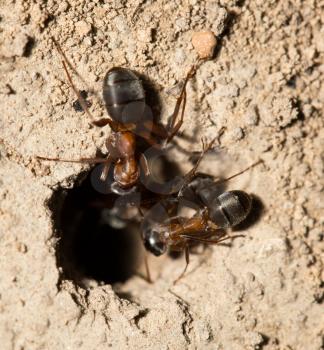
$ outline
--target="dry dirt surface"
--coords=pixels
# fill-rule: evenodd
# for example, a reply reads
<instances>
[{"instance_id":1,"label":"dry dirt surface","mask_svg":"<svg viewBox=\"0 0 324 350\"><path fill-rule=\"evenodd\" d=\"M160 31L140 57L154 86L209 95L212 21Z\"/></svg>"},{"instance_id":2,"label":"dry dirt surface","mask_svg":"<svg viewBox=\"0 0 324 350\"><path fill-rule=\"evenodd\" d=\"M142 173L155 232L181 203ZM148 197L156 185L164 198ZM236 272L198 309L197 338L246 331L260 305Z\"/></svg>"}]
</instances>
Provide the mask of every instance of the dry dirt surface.
<instances>
[{"instance_id":1,"label":"dry dirt surface","mask_svg":"<svg viewBox=\"0 0 324 350\"><path fill-rule=\"evenodd\" d=\"M320 0L242 0L140 0L84 1L0 0L0 329L1 349L69 349L73 350L106 349L260 349L275 350L324 349L324 274L323 263L324 241L323 155L324 145L324 2ZM97 119L107 113L92 91L100 93L104 74L113 66L129 67L146 77L152 90L159 96L162 122L171 114L179 84L197 57L191 43L192 32L212 29L218 40L214 58L202 64L189 84L185 121L172 156L186 170L191 167L187 150L199 152L201 136L211 140L225 127L217 152L210 154L201 165L201 170L217 176L229 176L261 158L264 162L226 185L230 188L245 190L259 198L253 221L238 232L246 237L234 239L231 245L208 246L193 253L187 273L176 285L172 284L184 268L184 258L149 258L154 282L150 285L134 270L143 268L134 264L134 254L142 255L141 243L131 230L112 253L109 238L99 246L86 240L96 231L86 225L89 237L66 239L76 221L82 219L66 200L78 189L90 168L86 165L38 161L35 156L74 158L94 156L98 150L104 151L104 142L110 128L92 128L85 113L75 111L72 105L76 98L67 81L60 58L50 37L56 37L79 74L72 75L76 86L89 92L92 112ZM80 248L81 263L67 264L69 253ZM121 265L126 265L128 271L121 271Z\"/></svg>"}]
</instances>

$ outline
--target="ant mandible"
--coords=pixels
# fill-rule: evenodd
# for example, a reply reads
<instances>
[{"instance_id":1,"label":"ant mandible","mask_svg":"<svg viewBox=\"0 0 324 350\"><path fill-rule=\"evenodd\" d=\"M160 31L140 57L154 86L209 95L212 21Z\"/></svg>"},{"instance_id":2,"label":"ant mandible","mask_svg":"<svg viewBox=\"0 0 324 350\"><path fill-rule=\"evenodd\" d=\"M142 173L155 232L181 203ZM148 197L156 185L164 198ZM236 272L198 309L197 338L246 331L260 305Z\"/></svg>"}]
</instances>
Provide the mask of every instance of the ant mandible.
<instances>
[{"instance_id":1,"label":"ant mandible","mask_svg":"<svg viewBox=\"0 0 324 350\"><path fill-rule=\"evenodd\" d=\"M117 194L124 194L134 190L139 180L141 171L145 176L149 176L150 172L147 160L143 154L138 154L136 143L136 135L140 136L153 146L158 144L151 134L153 133L164 138L166 145L172 140L179 130L183 122L186 102L186 87L189 80L196 73L196 66L192 66L187 75L171 116L169 129L167 131L160 126L149 120L143 120L144 110L146 106L145 101L145 94L142 82L136 74L131 69L120 67L114 67L108 71L104 79L103 86L103 97L107 111L110 117L97 120L91 114L84 99L74 84L68 70L68 66L75 71L66 56L61 47L53 37L52 39L59 53L62 57L62 63L70 85L75 93L82 108L90 118L92 124L99 127L103 127L109 125L112 131L106 141L107 155L103 158L81 158L76 160L36 156L40 160L96 164L103 164L103 169L100 176L100 181L106 181L111 163L114 163L113 176L113 182L110 189Z\"/></svg>"}]
</instances>

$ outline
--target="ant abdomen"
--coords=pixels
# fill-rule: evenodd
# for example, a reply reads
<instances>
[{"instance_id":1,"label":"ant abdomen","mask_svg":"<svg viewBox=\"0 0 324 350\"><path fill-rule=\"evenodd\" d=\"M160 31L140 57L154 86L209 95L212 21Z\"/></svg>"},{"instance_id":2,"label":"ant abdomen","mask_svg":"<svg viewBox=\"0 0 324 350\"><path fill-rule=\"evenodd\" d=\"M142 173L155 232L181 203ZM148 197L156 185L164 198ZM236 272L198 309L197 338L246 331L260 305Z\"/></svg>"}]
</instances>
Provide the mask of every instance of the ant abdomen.
<instances>
[{"instance_id":1,"label":"ant abdomen","mask_svg":"<svg viewBox=\"0 0 324 350\"><path fill-rule=\"evenodd\" d=\"M103 97L108 112L111 118L116 121L124 124L133 123L137 123L141 118L145 109L145 93L142 82L134 72L129 69L120 67L114 67L108 71L104 79L103 86Z\"/></svg>"},{"instance_id":2,"label":"ant abdomen","mask_svg":"<svg viewBox=\"0 0 324 350\"><path fill-rule=\"evenodd\" d=\"M213 200L209 205L209 216L210 220L216 224L220 228L226 228L235 226L243 221L247 217L251 210L252 203L252 199L250 195L243 191L231 191L225 192L220 195Z\"/></svg>"}]
</instances>

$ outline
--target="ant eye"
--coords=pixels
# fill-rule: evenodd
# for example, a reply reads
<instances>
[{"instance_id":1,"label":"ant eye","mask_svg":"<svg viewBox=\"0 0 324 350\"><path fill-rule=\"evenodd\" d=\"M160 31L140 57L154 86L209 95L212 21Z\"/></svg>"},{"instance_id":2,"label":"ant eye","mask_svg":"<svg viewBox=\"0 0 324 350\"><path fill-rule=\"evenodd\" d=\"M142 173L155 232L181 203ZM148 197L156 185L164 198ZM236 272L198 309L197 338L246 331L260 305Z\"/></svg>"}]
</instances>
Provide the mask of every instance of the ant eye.
<instances>
[{"instance_id":1,"label":"ant eye","mask_svg":"<svg viewBox=\"0 0 324 350\"><path fill-rule=\"evenodd\" d=\"M153 230L149 230L145 232L144 233L144 244L146 249L156 256L159 256L166 252L167 246L164 239L161 237L161 233Z\"/></svg>"}]
</instances>

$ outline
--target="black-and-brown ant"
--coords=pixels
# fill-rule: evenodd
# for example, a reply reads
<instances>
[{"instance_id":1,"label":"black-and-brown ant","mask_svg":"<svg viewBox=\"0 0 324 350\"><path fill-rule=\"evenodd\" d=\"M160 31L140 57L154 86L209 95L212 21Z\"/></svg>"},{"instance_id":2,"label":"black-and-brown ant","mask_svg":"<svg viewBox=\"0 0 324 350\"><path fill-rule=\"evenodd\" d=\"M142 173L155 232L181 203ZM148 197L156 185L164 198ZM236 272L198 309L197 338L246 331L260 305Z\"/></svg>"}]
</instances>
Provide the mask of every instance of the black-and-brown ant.
<instances>
[{"instance_id":1,"label":"black-and-brown ant","mask_svg":"<svg viewBox=\"0 0 324 350\"><path fill-rule=\"evenodd\" d=\"M118 194L128 193L134 189L138 183L141 174L149 177L150 172L147 160L144 155L138 151L137 145L137 136L144 138L149 144L158 146L158 142L152 134L162 138L166 144L170 142L179 130L183 122L186 100L186 87L189 80L196 72L196 66L193 66L189 71L186 77L180 94L176 102L168 130L155 123L154 121L145 119L145 110L147 107L145 101L145 94L142 82L136 74L130 69L119 67L115 67L109 70L104 78L103 89L103 98L110 118L103 118L96 121L89 110L86 102L74 84L68 70L68 66L74 70L62 49L55 39L52 38L55 45L62 58L62 63L68 80L78 99L80 105L90 118L92 124L101 127L109 125L112 131L106 141L106 145L108 153L104 158L82 158L75 160L37 156L40 160L96 164L103 164L103 169L100 176L100 180L105 181L107 178L111 163L114 165L113 172L113 181L111 185L111 190Z\"/></svg>"},{"instance_id":2,"label":"black-and-brown ant","mask_svg":"<svg viewBox=\"0 0 324 350\"><path fill-rule=\"evenodd\" d=\"M260 160L244 170L228 178L217 181L212 176L196 173L197 166L195 166L183 185L176 197L172 196L157 204L157 206L160 217L152 219L150 215L156 216L153 211L148 211L144 218L142 228L142 237L146 250L158 257L167 252L168 249L175 251L185 251L185 256L186 262L185 269L175 282L176 283L185 273L189 263L189 251L190 245L194 243L217 244L233 238L242 237L242 235L228 235L225 230L233 227L239 224L246 219L250 212L252 207L252 196L245 192L237 190L233 191L227 191L220 193L219 184L234 178L263 161ZM186 207L190 207L195 210L195 214L191 217L185 217L174 214L174 209L178 209L181 205L181 200ZM206 147L200 156L200 160L206 151Z\"/></svg>"}]
</instances>

